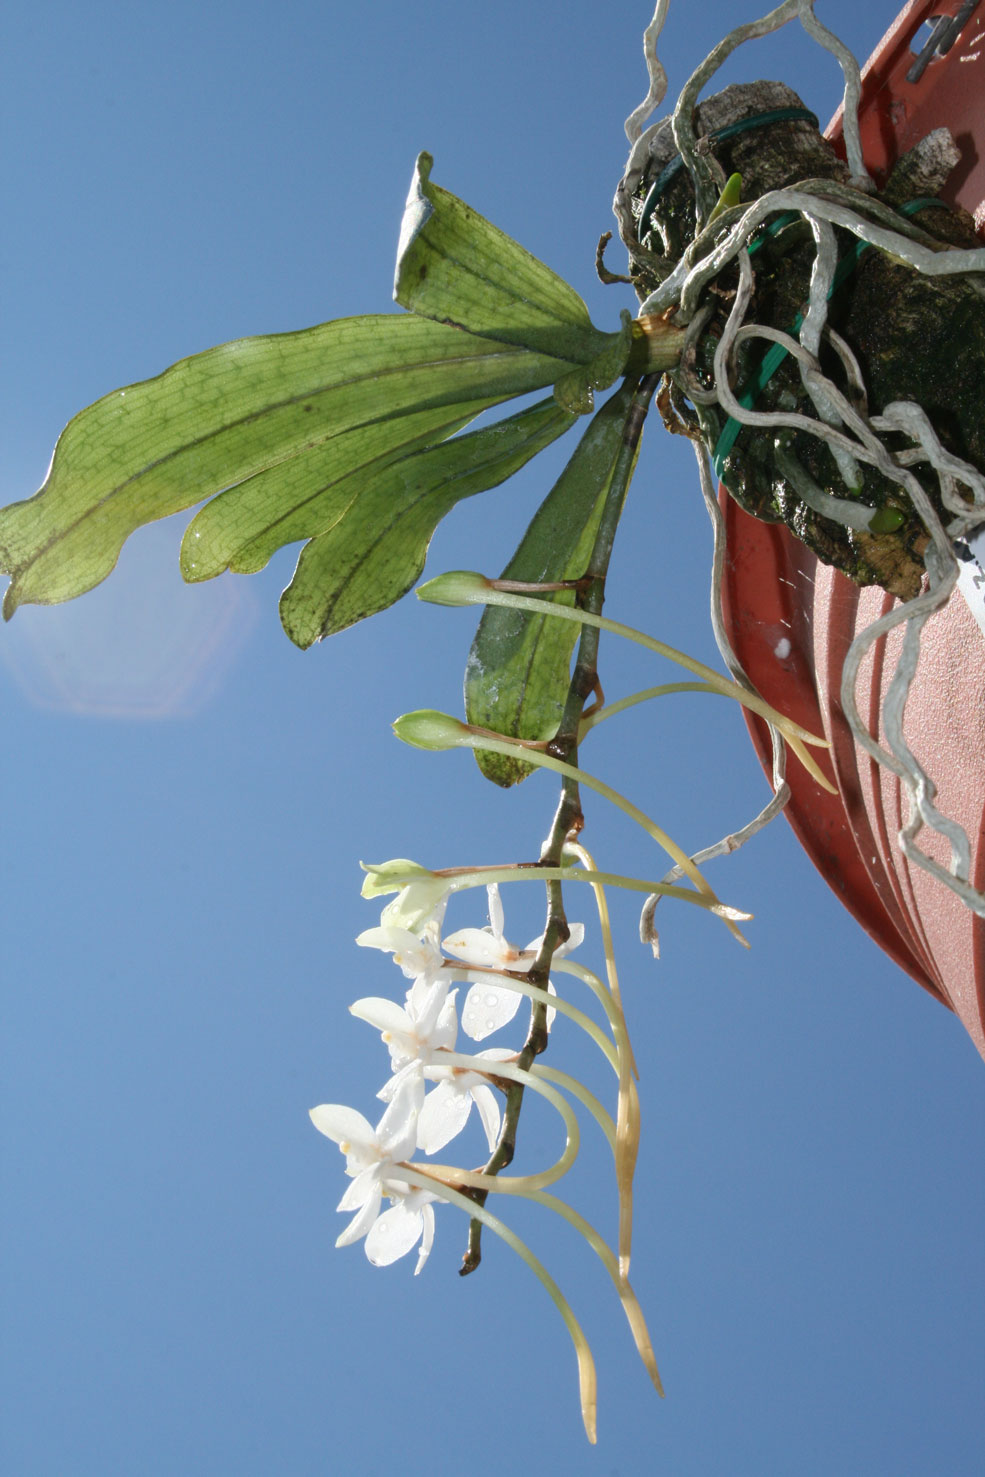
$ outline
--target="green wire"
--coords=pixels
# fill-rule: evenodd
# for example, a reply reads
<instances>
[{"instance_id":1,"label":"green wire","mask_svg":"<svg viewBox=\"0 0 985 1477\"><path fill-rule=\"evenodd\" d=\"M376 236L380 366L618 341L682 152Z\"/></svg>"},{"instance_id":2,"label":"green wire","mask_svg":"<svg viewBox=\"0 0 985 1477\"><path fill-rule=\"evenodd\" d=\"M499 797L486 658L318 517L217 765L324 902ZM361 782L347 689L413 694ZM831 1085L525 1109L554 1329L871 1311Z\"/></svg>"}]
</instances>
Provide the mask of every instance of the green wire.
<instances>
[{"instance_id":1,"label":"green wire","mask_svg":"<svg viewBox=\"0 0 985 1477\"><path fill-rule=\"evenodd\" d=\"M715 143L749 130L769 124L787 121L810 121L817 129L820 120L811 112L804 107L787 107L761 113L711 132L707 137ZM641 242L649 230L651 218L657 202L670 182L684 167L683 157L678 152L664 167L645 197L637 232L638 238Z\"/></svg>"},{"instance_id":2,"label":"green wire","mask_svg":"<svg viewBox=\"0 0 985 1477\"><path fill-rule=\"evenodd\" d=\"M783 345L775 342L764 355L742 393L737 396L739 403L747 409L752 408L765 387L789 352ZM838 263L828 295L829 301L855 270L862 255L871 244L858 237ZM723 475L723 465L742 427L742 423L729 416L712 453L712 460L717 476L721 479ZM770 224L765 233L748 248L750 256L771 236L795 219L799 212L786 212ZM899 207L899 214L911 216L928 207L942 207L943 201L928 197L920 197ZM798 334L804 320L804 313L798 313L788 331L791 336Z\"/></svg>"}]
</instances>

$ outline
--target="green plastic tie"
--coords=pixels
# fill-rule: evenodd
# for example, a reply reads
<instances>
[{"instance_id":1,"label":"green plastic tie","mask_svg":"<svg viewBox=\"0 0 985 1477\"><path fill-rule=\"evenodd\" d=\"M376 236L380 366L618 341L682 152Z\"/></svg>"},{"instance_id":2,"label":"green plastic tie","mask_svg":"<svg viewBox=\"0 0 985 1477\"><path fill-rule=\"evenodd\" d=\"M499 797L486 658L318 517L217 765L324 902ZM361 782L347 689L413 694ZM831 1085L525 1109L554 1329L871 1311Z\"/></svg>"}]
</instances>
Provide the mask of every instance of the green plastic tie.
<instances>
[{"instance_id":1,"label":"green plastic tie","mask_svg":"<svg viewBox=\"0 0 985 1477\"><path fill-rule=\"evenodd\" d=\"M783 345L776 343L765 353L743 391L736 397L744 408L751 409L788 353ZM828 295L828 301L855 270L862 255L871 244L857 238L838 263ZM720 480L723 476L723 465L742 427L742 423L729 416L713 450L712 459L716 474ZM768 226L765 233L747 249L751 256L773 235L796 218L799 212L785 212ZM899 207L897 212L908 217L927 207L947 208L943 201L930 197L919 197ZM798 334L804 320L804 314L799 312L789 330L791 336Z\"/></svg>"},{"instance_id":2,"label":"green plastic tie","mask_svg":"<svg viewBox=\"0 0 985 1477\"><path fill-rule=\"evenodd\" d=\"M748 118L713 131L705 137L715 143L749 130L770 124L788 121L808 121L819 128L819 119L809 110L802 107L786 107L754 115ZM650 221L657 202L670 182L684 167L683 157L678 152L667 163L646 195L640 217L637 235L640 243L649 230Z\"/></svg>"}]
</instances>

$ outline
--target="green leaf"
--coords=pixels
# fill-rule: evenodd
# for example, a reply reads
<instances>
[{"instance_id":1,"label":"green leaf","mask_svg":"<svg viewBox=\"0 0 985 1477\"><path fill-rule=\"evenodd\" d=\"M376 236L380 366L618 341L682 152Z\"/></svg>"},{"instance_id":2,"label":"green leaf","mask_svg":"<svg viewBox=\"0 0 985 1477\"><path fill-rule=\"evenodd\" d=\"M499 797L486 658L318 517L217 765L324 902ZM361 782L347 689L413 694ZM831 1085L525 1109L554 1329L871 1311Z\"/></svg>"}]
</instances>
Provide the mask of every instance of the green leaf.
<instances>
[{"instance_id":1,"label":"green leaf","mask_svg":"<svg viewBox=\"0 0 985 1477\"><path fill-rule=\"evenodd\" d=\"M633 344L632 320L628 310L622 310L622 329L610 337L604 348L586 365L575 368L559 379L553 387L554 396L562 406L576 414L590 413L594 406L594 391L608 389L624 370Z\"/></svg>"},{"instance_id":2,"label":"green leaf","mask_svg":"<svg viewBox=\"0 0 985 1477\"><path fill-rule=\"evenodd\" d=\"M560 722L570 682L570 660L579 629L574 623L493 605L485 610L469 655L465 680L466 715L469 722L513 737L540 740L552 738ZM586 571L634 389L624 384L595 415L558 480L537 512L501 578L540 583L580 578ZM533 770L517 758L479 751L475 756L485 777L505 787L515 784ZM544 599L573 605L573 592L559 592Z\"/></svg>"},{"instance_id":3,"label":"green leaf","mask_svg":"<svg viewBox=\"0 0 985 1477\"><path fill-rule=\"evenodd\" d=\"M333 526L349 509L354 499L373 477L416 450L443 441L491 403L488 399L389 416L344 430L284 462L263 470L210 500L191 521L181 543L181 570L189 583L210 579L228 569L241 573L253 573L263 568L277 549L289 543L310 538Z\"/></svg>"},{"instance_id":4,"label":"green leaf","mask_svg":"<svg viewBox=\"0 0 985 1477\"><path fill-rule=\"evenodd\" d=\"M425 443L439 441L486 407L555 382L558 360L420 318L383 315L331 322L298 332L239 340L180 361L158 377L112 393L75 417L59 439L45 485L35 497L0 510L0 568L13 576L3 604L6 618L23 602L56 603L85 592L111 573L125 539L139 526L184 509L225 488L231 489L197 520L184 552L185 576L204 579L226 567L259 569L280 544L319 533L339 516L338 483L360 469L379 468Z\"/></svg>"},{"instance_id":5,"label":"green leaf","mask_svg":"<svg viewBox=\"0 0 985 1477\"><path fill-rule=\"evenodd\" d=\"M543 263L458 198L430 182L431 155L420 154L403 216L394 286L394 300L415 313L466 328L471 333L485 335L578 364L591 363L618 335L606 335L593 326L581 296Z\"/></svg>"},{"instance_id":6,"label":"green leaf","mask_svg":"<svg viewBox=\"0 0 985 1477\"><path fill-rule=\"evenodd\" d=\"M430 539L438 522L459 501L503 482L571 425L574 417L549 399L491 426L409 454L383 469L371 468L352 478L351 501L332 526L311 540L301 553L295 575L280 601L281 620L290 638L304 648L395 602L411 587L423 568Z\"/></svg>"}]
</instances>

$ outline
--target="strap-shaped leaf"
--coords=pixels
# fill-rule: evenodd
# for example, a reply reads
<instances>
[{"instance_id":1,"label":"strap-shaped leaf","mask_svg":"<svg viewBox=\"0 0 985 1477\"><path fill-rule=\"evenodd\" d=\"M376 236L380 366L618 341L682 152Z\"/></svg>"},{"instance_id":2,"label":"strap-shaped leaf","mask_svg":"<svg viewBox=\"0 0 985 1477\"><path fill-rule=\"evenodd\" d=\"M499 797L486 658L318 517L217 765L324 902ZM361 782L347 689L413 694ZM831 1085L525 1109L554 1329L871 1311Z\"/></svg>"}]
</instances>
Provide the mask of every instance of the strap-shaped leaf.
<instances>
[{"instance_id":1,"label":"strap-shaped leaf","mask_svg":"<svg viewBox=\"0 0 985 1477\"><path fill-rule=\"evenodd\" d=\"M85 592L111 573L125 539L139 526L179 511L225 488L236 488L198 528L201 559L186 550L185 571L196 579L242 560L241 568L259 568L279 544L317 531L335 516L324 490L357 467L428 440L439 440L482 408L554 382L559 361L420 318L384 315L330 322L298 332L239 340L180 361L158 377L112 393L75 417L59 439L46 482L37 496L0 510L0 568L14 576L3 601L7 618L22 602L55 603Z\"/></svg>"},{"instance_id":2,"label":"strap-shaped leaf","mask_svg":"<svg viewBox=\"0 0 985 1477\"><path fill-rule=\"evenodd\" d=\"M581 296L532 254L452 194L430 182L431 155L420 154L402 220L394 287L394 300L415 313L464 327L470 332L584 364L596 359L615 335L604 334L593 326Z\"/></svg>"},{"instance_id":3,"label":"strap-shaped leaf","mask_svg":"<svg viewBox=\"0 0 985 1477\"><path fill-rule=\"evenodd\" d=\"M570 622L492 605L484 611L469 656L464 683L467 721L511 736L540 740L550 739L558 729L570 681L570 660L579 629ZM593 417L563 472L534 517L501 578L543 583L580 578L585 573L620 444L626 415L632 399L633 386L623 385ZM476 750L476 759L487 778L504 787L517 783L533 770L519 759ZM562 592L544 598L570 605L574 603L574 593Z\"/></svg>"},{"instance_id":4,"label":"strap-shaped leaf","mask_svg":"<svg viewBox=\"0 0 985 1477\"><path fill-rule=\"evenodd\" d=\"M364 470L351 479L351 500L334 525L311 540L302 551L292 581L280 599L281 621L290 638L303 648L391 604L407 591L422 572L430 539L438 522L459 501L503 482L572 424L574 418L551 398L494 425L412 453L382 470Z\"/></svg>"}]
</instances>

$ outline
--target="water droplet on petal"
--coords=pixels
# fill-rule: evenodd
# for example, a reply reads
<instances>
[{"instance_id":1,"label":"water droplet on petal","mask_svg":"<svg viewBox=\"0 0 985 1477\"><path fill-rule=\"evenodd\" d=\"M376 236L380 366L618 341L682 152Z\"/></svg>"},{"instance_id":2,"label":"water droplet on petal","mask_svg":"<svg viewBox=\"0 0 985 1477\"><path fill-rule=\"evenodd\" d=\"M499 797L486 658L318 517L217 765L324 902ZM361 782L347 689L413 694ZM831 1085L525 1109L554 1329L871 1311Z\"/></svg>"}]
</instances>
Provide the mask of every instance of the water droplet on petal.
<instances>
[{"instance_id":1,"label":"water droplet on petal","mask_svg":"<svg viewBox=\"0 0 985 1477\"><path fill-rule=\"evenodd\" d=\"M488 1007L493 1008L497 1006L499 1002L499 996L497 992L488 992L485 996L485 1003Z\"/></svg>"},{"instance_id":2,"label":"water droplet on petal","mask_svg":"<svg viewBox=\"0 0 985 1477\"><path fill-rule=\"evenodd\" d=\"M493 1019L487 1019L485 1023L485 1028L488 1033L495 1029L496 1024Z\"/></svg>"}]
</instances>

